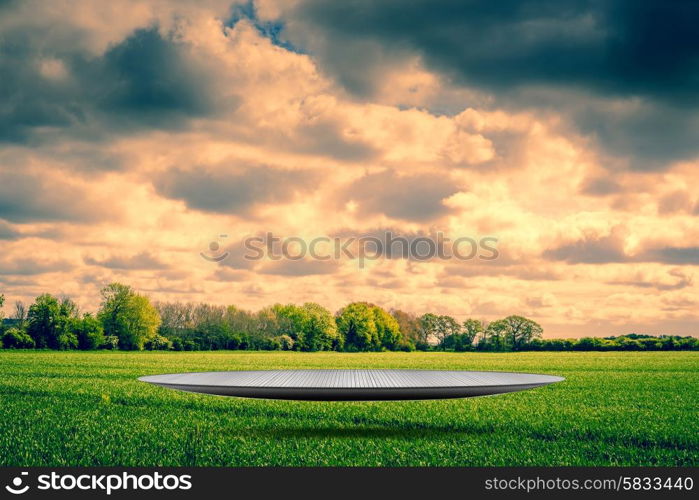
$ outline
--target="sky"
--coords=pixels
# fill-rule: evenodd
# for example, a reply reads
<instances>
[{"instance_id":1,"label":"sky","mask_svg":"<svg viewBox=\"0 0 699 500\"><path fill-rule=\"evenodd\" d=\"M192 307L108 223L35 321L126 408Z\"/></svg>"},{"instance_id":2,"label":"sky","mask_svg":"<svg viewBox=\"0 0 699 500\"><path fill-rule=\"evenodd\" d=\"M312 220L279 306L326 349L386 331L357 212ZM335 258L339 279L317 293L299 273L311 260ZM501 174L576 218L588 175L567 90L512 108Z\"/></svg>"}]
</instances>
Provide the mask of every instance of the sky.
<instances>
[{"instance_id":1,"label":"sky","mask_svg":"<svg viewBox=\"0 0 699 500\"><path fill-rule=\"evenodd\" d=\"M0 292L7 297L6 316L15 300L30 302L40 293L66 294L88 312L99 307L99 289L113 280L125 283L156 300L210 302L255 310L274 303L318 302L334 311L350 301L366 300L388 308L491 320L517 313L542 324L547 338L636 333L699 335L699 39L693 22L699 17L697 2L545 0L482 2L372 0L142 1L3 1L0 7ZM323 260L295 252L292 258L250 260L245 241L269 234L298 241L384 235L389 232L412 240L442 234L449 238L496 239L497 259L416 258L397 251L362 263L345 255Z\"/></svg>"}]
</instances>

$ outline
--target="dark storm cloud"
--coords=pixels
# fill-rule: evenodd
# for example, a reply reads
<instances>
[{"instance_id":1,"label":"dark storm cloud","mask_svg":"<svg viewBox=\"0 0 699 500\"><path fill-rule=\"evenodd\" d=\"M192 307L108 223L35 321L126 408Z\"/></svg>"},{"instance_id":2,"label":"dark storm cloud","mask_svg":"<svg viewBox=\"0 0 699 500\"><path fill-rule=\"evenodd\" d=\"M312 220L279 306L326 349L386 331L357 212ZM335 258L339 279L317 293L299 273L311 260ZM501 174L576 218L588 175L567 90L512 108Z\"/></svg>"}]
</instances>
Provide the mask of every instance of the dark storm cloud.
<instances>
[{"instance_id":1,"label":"dark storm cloud","mask_svg":"<svg viewBox=\"0 0 699 500\"><path fill-rule=\"evenodd\" d=\"M429 64L467 83L474 83L489 88L509 88L536 83L560 83L597 89L622 95L654 95L674 102L681 100L696 103L697 92L699 38L696 34L696 20L699 15L699 5L695 2L574 0L503 0L496 2L456 2L449 0L386 1L356 0L348 2L327 2L320 0L306 0L295 13L296 21L302 16L322 31L346 41L354 37L374 39L396 50L405 47L419 51Z\"/></svg>"},{"instance_id":2,"label":"dark storm cloud","mask_svg":"<svg viewBox=\"0 0 699 500\"><path fill-rule=\"evenodd\" d=\"M42 38L43 33L28 29L16 29L3 34L0 44L0 91L3 101L0 107L0 141L23 142L30 140L33 132L50 128L64 130L70 126L78 127L81 138L95 138L104 129L143 127L176 128L188 118L212 113L211 95L206 74L190 57L187 46L162 35L157 28L139 29L98 57L91 56L79 48L80 34L64 26L55 28L62 34L57 41Z\"/></svg>"},{"instance_id":3,"label":"dark storm cloud","mask_svg":"<svg viewBox=\"0 0 699 500\"><path fill-rule=\"evenodd\" d=\"M156 257L146 252L142 252L137 254L128 256L120 255L111 256L104 259L98 259L87 256L83 258L85 264L99 266L111 269L120 270L162 270L167 268L166 264Z\"/></svg>"},{"instance_id":4,"label":"dark storm cloud","mask_svg":"<svg viewBox=\"0 0 699 500\"><path fill-rule=\"evenodd\" d=\"M163 196L184 201L189 208L218 213L246 214L255 206L269 203L276 204L292 201L297 193L306 192L315 188L316 175L308 171L298 171L280 170L262 166L236 170L220 168L215 171L170 169L153 182L157 190Z\"/></svg>"},{"instance_id":5,"label":"dark storm cloud","mask_svg":"<svg viewBox=\"0 0 699 500\"><path fill-rule=\"evenodd\" d=\"M428 68L440 72L453 81L498 95L497 105L525 107L533 104L567 110L583 131L595 135L611 152L634 157L633 167L644 169L659 168L668 160L692 156L699 152L696 139L699 128L696 116L699 105L699 37L696 29L699 7L698 2L571 0L504 0L496 2L456 2L449 0L384 1L358 0L343 2L304 0L291 12L288 35L293 44L308 46L310 53L321 60L321 66L332 74L352 92L369 96L378 82L381 68L386 62L417 53ZM536 87L563 89L567 92L563 108L545 91L537 99L523 94L521 90ZM640 98L639 106L620 113L604 100ZM603 101L599 106L587 107L586 102L594 97Z\"/></svg>"},{"instance_id":6,"label":"dark storm cloud","mask_svg":"<svg viewBox=\"0 0 699 500\"><path fill-rule=\"evenodd\" d=\"M109 205L97 203L85 189L65 182L54 177L36 173L17 172L0 170L0 218L12 222L63 221L87 222L101 219L109 214Z\"/></svg>"},{"instance_id":7,"label":"dark storm cloud","mask_svg":"<svg viewBox=\"0 0 699 500\"><path fill-rule=\"evenodd\" d=\"M174 116L197 116L206 114L211 110L205 85L205 81L187 59L184 48L171 40L163 38L156 28L138 30L125 40L106 52L99 65L99 77L103 78L104 87L96 92L97 101L104 112L133 118L138 121L142 120L147 123L160 124Z\"/></svg>"},{"instance_id":8,"label":"dark storm cloud","mask_svg":"<svg viewBox=\"0 0 699 500\"><path fill-rule=\"evenodd\" d=\"M389 170L384 172L373 174L368 174L356 181L343 192L342 202L353 201L357 203L359 213L367 215L382 213L390 217L410 221L427 221L446 214L451 210L442 203L444 199L461 190L451 182L449 178L430 174L406 176L399 176L393 171Z\"/></svg>"}]
</instances>

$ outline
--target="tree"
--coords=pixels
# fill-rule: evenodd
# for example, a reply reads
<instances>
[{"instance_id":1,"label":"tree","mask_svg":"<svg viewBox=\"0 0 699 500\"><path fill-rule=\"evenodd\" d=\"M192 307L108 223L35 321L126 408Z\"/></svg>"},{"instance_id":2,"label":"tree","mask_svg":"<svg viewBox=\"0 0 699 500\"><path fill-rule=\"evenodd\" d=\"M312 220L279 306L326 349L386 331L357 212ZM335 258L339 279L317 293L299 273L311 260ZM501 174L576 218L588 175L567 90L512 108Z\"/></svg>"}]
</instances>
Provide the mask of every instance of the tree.
<instances>
[{"instance_id":1,"label":"tree","mask_svg":"<svg viewBox=\"0 0 699 500\"><path fill-rule=\"evenodd\" d=\"M543 330L539 324L527 318L521 316L513 315L499 320L495 321L489 325L488 330L490 334L490 343L498 350L504 350L508 348L514 350L519 350L532 340L541 337Z\"/></svg>"},{"instance_id":2,"label":"tree","mask_svg":"<svg viewBox=\"0 0 699 500\"><path fill-rule=\"evenodd\" d=\"M342 339L338 332L337 324L331 313L327 309L316 303L308 302L303 305L301 309L304 313L305 321L303 325L303 336L301 349L307 351L319 351L337 349L342 348Z\"/></svg>"},{"instance_id":3,"label":"tree","mask_svg":"<svg viewBox=\"0 0 699 500\"><path fill-rule=\"evenodd\" d=\"M82 318L74 322L74 331L77 337L78 348L82 350L90 350L100 348L105 342L105 337L103 328L101 322L89 313L86 313Z\"/></svg>"},{"instance_id":4,"label":"tree","mask_svg":"<svg viewBox=\"0 0 699 500\"><path fill-rule=\"evenodd\" d=\"M401 339L399 325L395 318L383 309L374 305L373 310L378 339L382 348L392 350L397 348Z\"/></svg>"},{"instance_id":5,"label":"tree","mask_svg":"<svg viewBox=\"0 0 699 500\"><path fill-rule=\"evenodd\" d=\"M437 317L435 324L435 334L438 340L440 346L443 346L445 339L450 336L459 335L461 327L458 322L453 317L446 315L442 315Z\"/></svg>"},{"instance_id":6,"label":"tree","mask_svg":"<svg viewBox=\"0 0 699 500\"><path fill-rule=\"evenodd\" d=\"M11 327L2 336L2 345L6 348L31 348L35 347L35 342L29 335L19 328Z\"/></svg>"},{"instance_id":7,"label":"tree","mask_svg":"<svg viewBox=\"0 0 699 500\"><path fill-rule=\"evenodd\" d=\"M283 335L290 337L294 341L294 345L297 349L310 350L314 349L306 349L306 343L305 334L308 327L307 325L309 320L308 313L305 309L294 304L275 304L269 313L274 315L274 320L263 316L268 333L268 335L277 337Z\"/></svg>"},{"instance_id":8,"label":"tree","mask_svg":"<svg viewBox=\"0 0 699 500\"><path fill-rule=\"evenodd\" d=\"M472 350L473 347L472 342L468 335L463 333L459 333L455 334L452 334L446 337L441 345L445 349L452 349L457 352L463 352L467 351Z\"/></svg>"},{"instance_id":9,"label":"tree","mask_svg":"<svg viewBox=\"0 0 699 500\"><path fill-rule=\"evenodd\" d=\"M405 350L414 350L417 343L420 339L419 319L413 314L397 309L391 309L390 313L398 323L401 336L400 347Z\"/></svg>"},{"instance_id":10,"label":"tree","mask_svg":"<svg viewBox=\"0 0 699 500\"><path fill-rule=\"evenodd\" d=\"M419 342L423 344L428 345L431 339L435 338L437 335L438 323L439 319L438 316L432 313L427 313L422 315L419 319Z\"/></svg>"},{"instance_id":11,"label":"tree","mask_svg":"<svg viewBox=\"0 0 699 500\"><path fill-rule=\"evenodd\" d=\"M26 326L27 314L27 309L24 303L19 300L15 302L15 308L12 317L15 321L15 326L20 329L24 330ZM1 322L1 316L0 319Z\"/></svg>"},{"instance_id":12,"label":"tree","mask_svg":"<svg viewBox=\"0 0 699 500\"><path fill-rule=\"evenodd\" d=\"M57 337L56 348L61 350L74 349L78 347L78 338L76 332L77 323L79 322L79 309L76 303L68 297L63 296L60 300L59 305L59 312L56 324Z\"/></svg>"},{"instance_id":13,"label":"tree","mask_svg":"<svg viewBox=\"0 0 699 500\"><path fill-rule=\"evenodd\" d=\"M144 345L156 335L160 322L160 317L157 311L146 296L138 294L129 286L118 283L112 283L101 290L102 302L98 317L102 324L106 335L119 337L119 348L130 350L142 350Z\"/></svg>"},{"instance_id":14,"label":"tree","mask_svg":"<svg viewBox=\"0 0 699 500\"><path fill-rule=\"evenodd\" d=\"M468 318L463 322L462 327L462 333L469 339L471 344L475 341L478 335L482 335L485 329L484 322L476 319Z\"/></svg>"},{"instance_id":15,"label":"tree","mask_svg":"<svg viewBox=\"0 0 699 500\"><path fill-rule=\"evenodd\" d=\"M34 341L37 348L58 348L59 324L59 317L61 310L58 300L50 294L42 294L36 298L34 303L29 307L27 322L28 320L27 332Z\"/></svg>"},{"instance_id":16,"label":"tree","mask_svg":"<svg viewBox=\"0 0 699 500\"><path fill-rule=\"evenodd\" d=\"M365 302L356 302L347 305L337 313L336 320L338 331L344 339L344 349L350 351L363 351L378 350L380 343L376 326L374 313L371 306Z\"/></svg>"},{"instance_id":17,"label":"tree","mask_svg":"<svg viewBox=\"0 0 699 500\"><path fill-rule=\"evenodd\" d=\"M160 334L168 338L185 335L193 326L193 312L195 307L193 303L167 302L155 302L154 306L157 310L161 318L161 324L159 328Z\"/></svg>"}]
</instances>

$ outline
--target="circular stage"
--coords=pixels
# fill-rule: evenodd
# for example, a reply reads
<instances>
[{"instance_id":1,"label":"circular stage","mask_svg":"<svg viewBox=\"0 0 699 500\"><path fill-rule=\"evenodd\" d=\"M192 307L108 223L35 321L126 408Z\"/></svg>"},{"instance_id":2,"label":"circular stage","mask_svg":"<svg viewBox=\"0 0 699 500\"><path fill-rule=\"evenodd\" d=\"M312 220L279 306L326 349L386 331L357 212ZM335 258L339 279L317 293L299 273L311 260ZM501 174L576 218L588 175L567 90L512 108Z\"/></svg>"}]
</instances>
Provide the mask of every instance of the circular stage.
<instances>
[{"instance_id":1,"label":"circular stage","mask_svg":"<svg viewBox=\"0 0 699 500\"><path fill-rule=\"evenodd\" d=\"M275 399L329 401L406 400L458 398L499 394L529 389L561 381L562 377L546 375L522 373L465 371L399 370L363 369L331 370L315 370L236 371L189 373L142 376L139 380L169 388L192 392L226 396Z\"/></svg>"}]
</instances>

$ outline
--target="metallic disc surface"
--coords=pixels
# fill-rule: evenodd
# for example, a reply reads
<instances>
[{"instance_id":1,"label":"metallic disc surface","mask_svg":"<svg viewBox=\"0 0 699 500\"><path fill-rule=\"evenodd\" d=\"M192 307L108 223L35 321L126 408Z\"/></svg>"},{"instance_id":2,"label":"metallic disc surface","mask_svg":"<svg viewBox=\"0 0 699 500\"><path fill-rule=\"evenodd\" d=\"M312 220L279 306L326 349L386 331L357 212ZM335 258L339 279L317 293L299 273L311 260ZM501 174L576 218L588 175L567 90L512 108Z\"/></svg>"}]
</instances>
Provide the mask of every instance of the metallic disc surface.
<instances>
[{"instance_id":1,"label":"metallic disc surface","mask_svg":"<svg viewBox=\"0 0 699 500\"><path fill-rule=\"evenodd\" d=\"M563 377L523 373L464 371L355 369L337 370L310 370L238 371L187 373L144 376L138 380L173 389L206 394L255 398L326 401L341 400L401 400L459 398L498 394L529 389L561 381Z\"/></svg>"}]
</instances>

